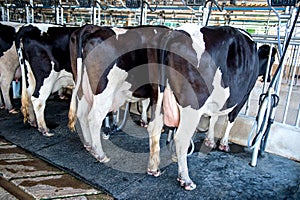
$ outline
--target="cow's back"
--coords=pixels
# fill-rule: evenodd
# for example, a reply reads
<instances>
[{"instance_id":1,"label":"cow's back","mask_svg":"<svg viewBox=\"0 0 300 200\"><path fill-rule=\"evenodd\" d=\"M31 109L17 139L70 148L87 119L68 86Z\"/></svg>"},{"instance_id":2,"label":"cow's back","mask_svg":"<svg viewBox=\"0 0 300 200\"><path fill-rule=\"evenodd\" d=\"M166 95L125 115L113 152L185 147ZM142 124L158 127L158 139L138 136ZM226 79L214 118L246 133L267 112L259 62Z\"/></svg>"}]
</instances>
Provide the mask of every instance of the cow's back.
<instances>
[{"instance_id":1,"label":"cow's back","mask_svg":"<svg viewBox=\"0 0 300 200\"><path fill-rule=\"evenodd\" d=\"M181 30L173 32L173 38L169 39L171 52L168 60L169 71L169 82L180 105L184 107L191 105L191 107L197 109L201 108L209 97L216 86L214 86L214 81L216 81L218 73L216 73L219 68L220 72L220 86L223 88L229 88L230 95L223 109L232 107L244 101L244 95L240 95L241 88L247 90L242 93L249 94L254 85L258 75L258 64L256 44L247 33L241 30L226 26L222 27L203 27L195 30L197 38L192 37L193 32L188 33ZM180 50L180 46L184 46L185 49Z\"/></svg>"}]
</instances>

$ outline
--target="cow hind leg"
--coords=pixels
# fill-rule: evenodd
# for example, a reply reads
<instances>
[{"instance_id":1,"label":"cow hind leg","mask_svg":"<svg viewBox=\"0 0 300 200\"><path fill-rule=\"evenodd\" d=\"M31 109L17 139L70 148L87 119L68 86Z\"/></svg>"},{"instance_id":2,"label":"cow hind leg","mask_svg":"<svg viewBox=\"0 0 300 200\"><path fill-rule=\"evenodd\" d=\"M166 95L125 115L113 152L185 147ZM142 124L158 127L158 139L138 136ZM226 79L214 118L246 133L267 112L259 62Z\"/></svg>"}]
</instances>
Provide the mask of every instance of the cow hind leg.
<instances>
[{"instance_id":1,"label":"cow hind leg","mask_svg":"<svg viewBox=\"0 0 300 200\"><path fill-rule=\"evenodd\" d=\"M146 98L148 99L142 100L142 108L141 121L140 119L141 123L142 128L143 127L147 127L148 125L147 110L148 107L150 103L150 98Z\"/></svg>"},{"instance_id":2,"label":"cow hind leg","mask_svg":"<svg viewBox=\"0 0 300 200\"><path fill-rule=\"evenodd\" d=\"M228 152L230 151L230 148L228 144L228 140L230 131L234 123L235 122L230 122L227 117L225 124L225 128L224 135L221 140L220 142L219 149L223 151Z\"/></svg>"},{"instance_id":3,"label":"cow hind leg","mask_svg":"<svg viewBox=\"0 0 300 200\"><path fill-rule=\"evenodd\" d=\"M3 96L2 88L1 77L1 73L0 76L0 109L4 109L5 107L5 106L2 100L2 94Z\"/></svg>"},{"instance_id":4,"label":"cow hind leg","mask_svg":"<svg viewBox=\"0 0 300 200\"><path fill-rule=\"evenodd\" d=\"M3 99L4 101L4 105L2 101L1 99L0 106L4 106L4 108L8 109L10 111L13 109L9 94L10 84L12 82L13 78L13 76L9 76L1 78L0 83L2 94ZM0 97L1 98L1 95Z\"/></svg>"},{"instance_id":5,"label":"cow hind leg","mask_svg":"<svg viewBox=\"0 0 300 200\"><path fill-rule=\"evenodd\" d=\"M147 129L149 133L150 157L149 158L148 168L147 173L156 177L160 176L159 164L160 162L160 146L159 142L163 125L163 116L161 112L162 110L163 93L159 92L158 97L157 104L152 106L153 113L152 111L151 114L155 116L150 118L154 119L149 123L149 124Z\"/></svg>"},{"instance_id":6,"label":"cow hind leg","mask_svg":"<svg viewBox=\"0 0 300 200\"><path fill-rule=\"evenodd\" d=\"M96 159L100 161L101 162L107 162L110 160L106 155L103 150L101 140L101 134L100 134L103 120L106 116L109 110L109 107L106 108L108 109L102 108L100 112L97 108L100 104L95 101L88 115L89 130L91 134L92 149L92 153ZM102 101L99 102L103 102L103 99Z\"/></svg>"},{"instance_id":7,"label":"cow hind leg","mask_svg":"<svg viewBox=\"0 0 300 200\"><path fill-rule=\"evenodd\" d=\"M91 151L91 147L92 141L88 120L86 116L88 116L88 112L90 109L90 107L88 103L85 98L82 98L82 99L78 101L78 104L77 117L82 131L78 130L77 131L79 135L82 140L84 147L89 151ZM74 122L74 126L75 128L75 124ZM81 134L83 135L80 135Z\"/></svg>"},{"instance_id":8,"label":"cow hind leg","mask_svg":"<svg viewBox=\"0 0 300 200\"><path fill-rule=\"evenodd\" d=\"M22 96L22 105L21 109L24 117L24 123L28 122L32 127L37 127L36 121L36 117L34 113L33 103L32 103L31 99L26 92L26 93L23 98L23 93Z\"/></svg>"},{"instance_id":9,"label":"cow hind leg","mask_svg":"<svg viewBox=\"0 0 300 200\"><path fill-rule=\"evenodd\" d=\"M218 116L211 116L209 123L209 127L208 131L207 136L205 139L205 145L210 148L216 148L216 143L214 139L214 131L215 125L218 119Z\"/></svg>"},{"instance_id":10,"label":"cow hind leg","mask_svg":"<svg viewBox=\"0 0 300 200\"><path fill-rule=\"evenodd\" d=\"M44 99L38 98L34 98L33 96L32 101L32 102L37 121L39 133L40 131L44 136L48 136L49 137L55 135L52 133L50 133L48 127L46 125L44 116L44 112L46 104L46 100Z\"/></svg>"},{"instance_id":11,"label":"cow hind leg","mask_svg":"<svg viewBox=\"0 0 300 200\"><path fill-rule=\"evenodd\" d=\"M190 178L189 175L187 163L187 153L190 143L190 141L198 124L200 120L201 114L200 112L189 107L184 108L180 107L179 106L180 114L180 120L178 128L174 138L176 150L176 152L178 159L178 177L177 179L182 187L183 187L187 190L192 190L196 188L196 186Z\"/></svg>"}]
</instances>

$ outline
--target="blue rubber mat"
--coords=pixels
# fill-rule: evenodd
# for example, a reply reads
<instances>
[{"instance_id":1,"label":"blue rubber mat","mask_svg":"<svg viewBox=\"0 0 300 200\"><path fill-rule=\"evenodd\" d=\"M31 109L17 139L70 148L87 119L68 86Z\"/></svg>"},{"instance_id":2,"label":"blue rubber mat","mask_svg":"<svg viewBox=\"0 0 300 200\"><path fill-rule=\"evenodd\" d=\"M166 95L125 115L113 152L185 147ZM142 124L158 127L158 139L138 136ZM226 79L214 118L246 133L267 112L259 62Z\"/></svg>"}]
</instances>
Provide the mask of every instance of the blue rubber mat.
<instances>
[{"instance_id":1,"label":"blue rubber mat","mask_svg":"<svg viewBox=\"0 0 300 200\"><path fill-rule=\"evenodd\" d=\"M0 136L79 178L92 185L110 194L117 199L235 199L300 199L300 163L267 153L264 158L258 159L258 166L254 168L249 166L251 158L251 152L246 148L242 148L236 153L226 153L218 151L211 151L203 153L196 152L188 157L188 163L190 176L197 185L196 189L192 191L185 191L176 180L177 176L177 164L171 161L171 156L165 145L166 135L162 134L161 143L161 162L163 174L157 178L148 176L146 172L149 153L149 144L146 129L139 127L134 123L134 116L128 121L124 130L111 136L109 140L103 141L103 148L111 159L109 163L105 164L97 162L84 148L77 134L69 131L67 125L68 102L49 99L46 109L46 122L56 135L52 137L43 137L36 129L23 125L22 114L10 115L1 109L0 114ZM201 139L196 144L199 151L201 145Z\"/></svg>"}]
</instances>

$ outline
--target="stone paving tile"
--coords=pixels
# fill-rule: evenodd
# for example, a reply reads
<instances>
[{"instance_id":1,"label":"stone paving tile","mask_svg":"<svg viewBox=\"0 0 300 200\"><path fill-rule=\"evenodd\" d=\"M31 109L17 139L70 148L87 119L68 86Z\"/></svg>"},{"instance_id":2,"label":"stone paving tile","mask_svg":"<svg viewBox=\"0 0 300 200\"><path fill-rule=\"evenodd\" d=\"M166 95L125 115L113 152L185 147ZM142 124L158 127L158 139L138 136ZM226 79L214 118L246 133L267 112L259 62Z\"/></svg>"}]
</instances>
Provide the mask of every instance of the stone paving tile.
<instances>
[{"instance_id":1,"label":"stone paving tile","mask_svg":"<svg viewBox=\"0 0 300 200\"><path fill-rule=\"evenodd\" d=\"M9 180L11 179L28 177L41 176L57 174L60 174L65 173L59 170L40 160L33 157L25 151L19 148L15 145L14 145L6 144L8 145L4 145L0 146L0 172L4 175L2 175L5 179Z\"/></svg>"},{"instance_id":2,"label":"stone paving tile","mask_svg":"<svg viewBox=\"0 0 300 200\"><path fill-rule=\"evenodd\" d=\"M0 170L3 175L3 177L7 179L8 180L19 178L31 177L42 176L60 174L61 174L65 173L61 171L56 168L55 168L40 160L34 159L22 159L20 160L0 160Z\"/></svg>"},{"instance_id":3,"label":"stone paving tile","mask_svg":"<svg viewBox=\"0 0 300 200\"><path fill-rule=\"evenodd\" d=\"M11 143L1 138L0 139L0 146L5 145L11 145Z\"/></svg>"},{"instance_id":4,"label":"stone paving tile","mask_svg":"<svg viewBox=\"0 0 300 200\"><path fill-rule=\"evenodd\" d=\"M13 183L24 190L26 192L30 194L37 199L47 199L58 198L87 195L100 194L101 192L97 190L67 174L57 175L41 177L30 178L22 179L18 179L12 180Z\"/></svg>"},{"instance_id":5,"label":"stone paving tile","mask_svg":"<svg viewBox=\"0 0 300 200\"><path fill-rule=\"evenodd\" d=\"M8 145L1 145L0 148L0 160L4 160L19 159L27 159L29 155L30 154L25 154L27 153L23 150L19 148L18 149L16 145L6 144Z\"/></svg>"},{"instance_id":6,"label":"stone paving tile","mask_svg":"<svg viewBox=\"0 0 300 200\"><path fill-rule=\"evenodd\" d=\"M0 160L20 159L29 158L32 156L29 154L24 150L18 147L18 146L11 143L2 138L0 138Z\"/></svg>"},{"instance_id":7,"label":"stone paving tile","mask_svg":"<svg viewBox=\"0 0 300 200\"><path fill-rule=\"evenodd\" d=\"M3 200L17 200L17 198L12 195L5 190L1 187L0 188L0 199Z\"/></svg>"},{"instance_id":8,"label":"stone paving tile","mask_svg":"<svg viewBox=\"0 0 300 200\"><path fill-rule=\"evenodd\" d=\"M113 198L86 184L45 162L33 156L22 149L1 138L0 139L0 175L3 181L13 185L11 187L19 188L26 194L28 194L35 199L57 199L80 200L113 199ZM0 186L0 200L13 200L18 199Z\"/></svg>"}]
</instances>

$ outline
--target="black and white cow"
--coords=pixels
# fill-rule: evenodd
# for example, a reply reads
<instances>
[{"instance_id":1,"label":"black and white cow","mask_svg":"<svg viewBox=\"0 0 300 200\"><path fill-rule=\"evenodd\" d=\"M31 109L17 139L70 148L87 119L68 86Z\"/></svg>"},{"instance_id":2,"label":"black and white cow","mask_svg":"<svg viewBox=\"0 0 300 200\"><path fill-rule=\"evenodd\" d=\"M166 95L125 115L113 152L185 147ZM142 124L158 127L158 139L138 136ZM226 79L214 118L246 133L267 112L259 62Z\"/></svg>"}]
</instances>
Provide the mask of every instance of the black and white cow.
<instances>
[{"instance_id":1,"label":"black and white cow","mask_svg":"<svg viewBox=\"0 0 300 200\"><path fill-rule=\"evenodd\" d=\"M267 82L270 82L271 78L272 66L275 61L275 56L277 52L277 51L275 47L273 47L271 52L270 53L271 47L271 46L267 44L263 44L265 45L261 45L258 50L259 62L259 76L262 76L262 81L264 81L267 77ZM270 62L268 66L269 55L270 57ZM269 68L268 70L266 69Z\"/></svg>"},{"instance_id":2,"label":"black and white cow","mask_svg":"<svg viewBox=\"0 0 300 200\"><path fill-rule=\"evenodd\" d=\"M15 73L19 65L18 57L15 46L15 39L16 33L21 25L23 24L8 22L1 22L0 27L0 108L4 108L8 109L10 113L12 113L16 112L12 105L9 93L11 83L14 78ZM2 98L1 96L2 93Z\"/></svg>"},{"instance_id":3,"label":"black and white cow","mask_svg":"<svg viewBox=\"0 0 300 200\"><path fill-rule=\"evenodd\" d=\"M77 117L83 133L84 144L88 150L92 152L97 159L101 162L105 162L109 160L103 152L99 135L99 131L102 125L102 121L109 112L117 110L125 101L132 102L136 102L153 96L153 92L152 87L149 83L148 61L146 48L141 48L151 37L155 36L154 30L147 36L142 35L134 29L111 28L86 25L79 30L74 32L70 39L71 59L73 72L76 82L71 101L69 115L69 126L71 130L74 130Z\"/></svg>"},{"instance_id":4,"label":"black and white cow","mask_svg":"<svg viewBox=\"0 0 300 200\"><path fill-rule=\"evenodd\" d=\"M178 163L178 181L187 190L193 190L196 186L189 177L187 163L187 152L191 139L202 115L211 116L211 127L220 115L228 115L229 123L226 130L228 134L233 123L255 83L258 75L258 59L256 45L249 34L242 30L226 26L222 27L200 27L196 25L187 25L175 30L162 27L139 27L132 29L109 29L92 26L85 27L71 36L71 47L75 53L71 56L73 72L76 76L76 84L73 93L69 115L69 127L74 129L76 114L81 125L89 149L102 163L109 160L103 151L98 131L104 118L108 112L117 109L126 101L135 101L136 97L143 98L150 97L151 113L151 119L148 126L150 150L150 154L148 166L148 175L159 176L160 149L159 142L163 125L178 127L174 138ZM139 53L147 55L147 74L138 70L139 66L134 62ZM135 87L148 83L152 86L144 96L136 96L134 92L143 87ZM136 83L141 78L148 81Z\"/></svg>"},{"instance_id":5,"label":"black and white cow","mask_svg":"<svg viewBox=\"0 0 300 200\"><path fill-rule=\"evenodd\" d=\"M16 39L16 45L19 57L20 64L22 71L22 79L23 83L22 88L22 107L21 109L24 116L24 122L28 121L33 126L38 126L38 130L45 136L52 136L45 122L44 113L46 102L50 94L57 91L63 87L74 85L73 76L71 72L69 45L70 34L78 28L76 27L58 27L48 24L30 24L24 26L18 31Z\"/></svg>"}]
</instances>

